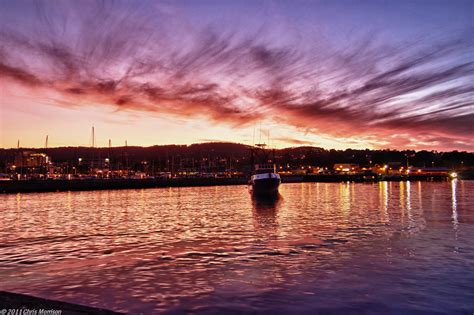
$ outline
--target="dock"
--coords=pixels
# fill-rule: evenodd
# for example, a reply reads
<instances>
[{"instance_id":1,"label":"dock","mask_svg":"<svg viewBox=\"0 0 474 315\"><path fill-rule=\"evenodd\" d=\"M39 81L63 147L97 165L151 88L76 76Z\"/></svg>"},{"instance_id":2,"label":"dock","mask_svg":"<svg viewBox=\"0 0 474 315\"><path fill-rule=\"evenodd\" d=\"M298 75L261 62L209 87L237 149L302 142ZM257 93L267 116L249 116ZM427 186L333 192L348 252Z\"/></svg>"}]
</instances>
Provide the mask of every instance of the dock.
<instances>
[{"instance_id":1,"label":"dock","mask_svg":"<svg viewBox=\"0 0 474 315\"><path fill-rule=\"evenodd\" d=\"M91 179L51 180L53 179L43 180L36 179L28 180L16 180L0 181L0 193L17 193L40 192L73 191L100 190L133 189L177 187L221 186L230 185L247 185L248 179L244 177L224 178L203 178L183 177L181 178L156 178L134 179ZM351 174L333 174L331 175L298 175L282 176L282 183L323 182L364 182L395 181L434 181L447 180L452 179L448 176L444 175L402 175L392 176Z\"/></svg>"}]
</instances>

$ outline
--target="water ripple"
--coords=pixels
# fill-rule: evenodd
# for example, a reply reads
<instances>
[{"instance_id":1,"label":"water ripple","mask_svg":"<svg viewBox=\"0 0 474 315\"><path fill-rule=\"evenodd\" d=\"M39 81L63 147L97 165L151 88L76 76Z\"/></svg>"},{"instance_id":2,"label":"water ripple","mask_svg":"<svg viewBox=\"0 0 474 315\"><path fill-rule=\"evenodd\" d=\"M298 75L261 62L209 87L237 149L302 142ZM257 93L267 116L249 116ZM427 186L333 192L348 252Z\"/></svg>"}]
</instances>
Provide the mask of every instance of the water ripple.
<instances>
[{"instance_id":1,"label":"water ripple","mask_svg":"<svg viewBox=\"0 0 474 315\"><path fill-rule=\"evenodd\" d=\"M375 313L426 312L473 312L474 300L469 293L474 291L474 274L465 272L474 268L474 246L471 239L474 234L474 182L453 181L433 183L387 183L365 184L341 183L282 184L280 198L269 200L253 200L242 186L53 193L0 196L5 209L0 213L0 289L25 293L133 313L167 312L172 313L268 312L275 313L300 312L355 312L369 310Z\"/></svg>"}]
</instances>

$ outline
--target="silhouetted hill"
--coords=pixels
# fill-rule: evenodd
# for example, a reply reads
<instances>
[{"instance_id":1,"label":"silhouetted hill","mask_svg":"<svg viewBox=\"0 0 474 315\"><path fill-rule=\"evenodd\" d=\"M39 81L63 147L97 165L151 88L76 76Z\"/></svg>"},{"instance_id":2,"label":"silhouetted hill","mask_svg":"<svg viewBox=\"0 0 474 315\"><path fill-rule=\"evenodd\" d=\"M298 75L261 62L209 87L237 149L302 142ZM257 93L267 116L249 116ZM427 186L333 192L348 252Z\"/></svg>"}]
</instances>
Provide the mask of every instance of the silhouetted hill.
<instances>
[{"instance_id":1,"label":"silhouetted hill","mask_svg":"<svg viewBox=\"0 0 474 315\"><path fill-rule=\"evenodd\" d=\"M132 166L143 161L153 162L162 167L171 161L183 164L197 163L204 160L209 161L216 161L220 159L232 160L234 166L249 164L250 146L236 143L220 142L213 143L200 143L189 145L159 145L147 147L140 147L136 146L104 148L78 147L62 147L43 149L34 148L6 149L0 149L0 166L3 167L14 160L14 156L20 151L46 152L54 162L69 162L73 164L80 158L85 160L110 158L111 161L121 161L121 163L128 163ZM276 150L277 162L281 164L300 165L314 165L331 167L336 163L355 163L363 165L374 164L382 164L390 162L401 162L404 166L407 162L411 165L420 166L440 166L453 167L474 165L474 153L452 151L454 152L420 151L406 150L402 151L394 150L355 150L351 149L341 150L328 150L317 147L304 146Z\"/></svg>"}]
</instances>

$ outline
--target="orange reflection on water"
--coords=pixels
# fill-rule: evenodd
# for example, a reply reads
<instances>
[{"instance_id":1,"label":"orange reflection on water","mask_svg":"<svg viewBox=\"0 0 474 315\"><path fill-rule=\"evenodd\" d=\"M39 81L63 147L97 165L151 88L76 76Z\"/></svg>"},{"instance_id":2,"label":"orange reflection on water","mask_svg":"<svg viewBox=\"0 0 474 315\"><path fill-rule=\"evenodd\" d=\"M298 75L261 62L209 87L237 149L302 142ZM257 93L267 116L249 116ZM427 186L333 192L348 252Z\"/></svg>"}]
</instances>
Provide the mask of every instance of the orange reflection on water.
<instances>
[{"instance_id":1,"label":"orange reflection on water","mask_svg":"<svg viewBox=\"0 0 474 315\"><path fill-rule=\"evenodd\" d=\"M279 198L269 200L253 199L244 186L201 187L8 195L1 195L5 210L0 213L2 225L0 231L0 267L1 289L29 293L127 311L138 310L148 313L167 310L183 299L190 298L195 300L216 294L256 297L288 288L301 295L332 282L324 282L324 276L337 275L354 264L369 259L371 264L384 259L398 249L403 252L400 234L411 238L435 226L458 230L462 222L458 216L466 210L468 188L457 189L459 181L432 183L306 183L281 185ZM129 309L129 305L141 305L145 302L146 308ZM346 280L344 288L361 282ZM108 295L116 296L118 302L109 302ZM411 263L401 256L402 265ZM473 183L461 183L466 186L474 188ZM348 280L352 275L342 273ZM372 270L361 270L365 275Z\"/></svg>"}]
</instances>

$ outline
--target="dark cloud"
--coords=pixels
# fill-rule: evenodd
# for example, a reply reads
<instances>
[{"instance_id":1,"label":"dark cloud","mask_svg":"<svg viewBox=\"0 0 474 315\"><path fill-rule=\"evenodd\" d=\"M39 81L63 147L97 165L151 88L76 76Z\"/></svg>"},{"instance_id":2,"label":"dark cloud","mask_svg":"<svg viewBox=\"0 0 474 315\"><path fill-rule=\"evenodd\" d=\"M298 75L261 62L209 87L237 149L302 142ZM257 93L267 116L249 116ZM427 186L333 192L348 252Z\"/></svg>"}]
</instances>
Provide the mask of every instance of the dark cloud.
<instances>
[{"instance_id":1,"label":"dark cloud","mask_svg":"<svg viewBox=\"0 0 474 315\"><path fill-rule=\"evenodd\" d=\"M31 86L39 86L45 84L38 77L22 69L11 66L6 64L0 63L0 76L18 81L26 85Z\"/></svg>"},{"instance_id":2,"label":"dark cloud","mask_svg":"<svg viewBox=\"0 0 474 315\"><path fill-rule=\"evenodd\" d=\"M35 15L30 26L18 27L1 24L0 79L16 81L28 86L55 90L63 94L65 98L87 100L114 106L121 110L133 110L184 116L199 115L238 127L268 118L313 132L343 137L382 138L389 145L402 145L415 142L426 134L439 139L431 142L441 147L469 146L468 138L473 135L474 63L472 59L473 41L467 37L455 40L442 38L412 43L387 43L373 39L373 34L350 42L347 47L335 48L318 38L308 38L314 45L310 50L278 43L270 44L258 33L242 33L192 25L148 2L79 1L54 3L37 1ZM303 140L285 139L291 144L308 144ZM404 140L390 138L399 133Z\"/></svg>"}]
</instances>

